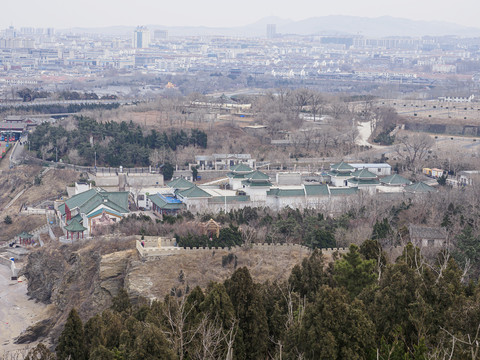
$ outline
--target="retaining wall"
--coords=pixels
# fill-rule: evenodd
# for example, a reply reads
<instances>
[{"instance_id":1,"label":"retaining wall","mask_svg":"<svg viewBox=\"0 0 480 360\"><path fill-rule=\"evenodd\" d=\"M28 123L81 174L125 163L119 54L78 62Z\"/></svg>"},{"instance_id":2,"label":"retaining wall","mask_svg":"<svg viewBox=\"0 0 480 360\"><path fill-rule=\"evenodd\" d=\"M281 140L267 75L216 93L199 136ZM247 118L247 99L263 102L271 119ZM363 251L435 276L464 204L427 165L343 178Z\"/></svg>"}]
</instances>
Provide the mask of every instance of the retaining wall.
<instances>
[{"instance_id":1,"label":"retaining wall","mask_svg":"<svg viewBox=\"0 0 480 360\"><path fill-rule=\"evenodd\" d=\"M23 209L21 210L21 214L26 215L36 214L39 215L44 215L48 213L49 211L49 209L27 207L27 209Z\"/></svg>"}]
</instances>

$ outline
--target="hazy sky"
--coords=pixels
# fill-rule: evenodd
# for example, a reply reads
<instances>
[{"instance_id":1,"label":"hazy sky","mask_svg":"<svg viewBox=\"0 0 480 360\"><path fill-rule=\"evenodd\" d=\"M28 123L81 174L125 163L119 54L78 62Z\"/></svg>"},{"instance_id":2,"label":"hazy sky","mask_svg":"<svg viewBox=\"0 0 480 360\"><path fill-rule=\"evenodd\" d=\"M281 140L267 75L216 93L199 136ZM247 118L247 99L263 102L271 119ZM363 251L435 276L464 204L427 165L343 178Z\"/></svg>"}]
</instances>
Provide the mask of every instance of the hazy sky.
<instances>
[{"instance_id":1,"label":"hazy sky","mask_svg":"<svg viewBox=\"0 0 480 360\"><path fill-rule=\"evenodd\" d=\"M244 0L240 1L208 0L84 0L77 1L67 0L33 0L11 1L3 0L0 12L0 28L12 25L16 27L47 27L64 28L77 26L86 27L98 27L116 25L137 25L150 24L174 26L201 25L214 27L246 25L268 16L274 16L298 20L316 16L335 15L353 15L373 17L388 15L418 20L439 20L452 22L467 26L480 27L479 13L480 7L480 0L459 0L455 1L439 0L405 0L401 1L383 0L335 0L331 1L299 0Z\"/></svg>"}]
</instances>

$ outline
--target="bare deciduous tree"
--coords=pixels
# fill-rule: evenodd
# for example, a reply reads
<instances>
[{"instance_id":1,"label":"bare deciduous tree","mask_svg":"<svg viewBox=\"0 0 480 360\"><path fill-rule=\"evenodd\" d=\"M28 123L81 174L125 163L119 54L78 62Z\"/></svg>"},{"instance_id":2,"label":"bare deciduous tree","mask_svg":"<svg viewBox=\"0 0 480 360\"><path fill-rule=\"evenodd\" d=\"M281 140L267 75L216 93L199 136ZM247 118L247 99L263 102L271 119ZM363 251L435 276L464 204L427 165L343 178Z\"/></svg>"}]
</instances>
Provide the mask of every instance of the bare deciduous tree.
<instances>
[{"instance_id":1,"label":"bare deciduous tree","mask_svg":"<svg viewBox=\"0 0 480 360\"><path fill-rule=\"evenodd\" d=\"M397 136L399 143L396 148L397 154L406 161L408 167L415 172L417 171L417 167L421 161L427 157L429 151L434 144L434 140L429 135L423 134L414 134L410 135Z\"/></svg>"},{"instance_id":2,"label":"bare deciduous tree","mask_svg":"<svg viewBox=\"0 0 480 360\"><path fill-rule=\"evenodd\" d=\"M179 357L180 360L184 359L186 351L186 347L192 342L200 330L200 325L191 329L187 327L186 320L193 307L187 306L186 297L185 295L179 298L175 297L169 297L164 308L164 315L167 321L168 328L165 332L168 340L170 341Z\"/></svg>"}]
</instances>

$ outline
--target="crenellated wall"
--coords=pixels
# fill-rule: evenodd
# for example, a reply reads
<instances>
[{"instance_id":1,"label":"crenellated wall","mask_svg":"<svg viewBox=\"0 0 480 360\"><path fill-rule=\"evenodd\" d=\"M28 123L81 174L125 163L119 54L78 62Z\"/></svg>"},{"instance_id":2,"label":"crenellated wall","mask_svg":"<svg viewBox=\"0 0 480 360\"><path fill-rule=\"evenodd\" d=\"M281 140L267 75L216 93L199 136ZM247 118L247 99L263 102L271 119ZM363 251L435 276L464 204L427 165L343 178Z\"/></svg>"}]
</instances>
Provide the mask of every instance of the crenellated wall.
<instances>
[{"instance_id":1,"label":"crenellated wall","mask_svg":"<svg viewBox=\"0 0 480 360\"><path fill-rule=\"evenodd\" d=\"M159 237L155 242L154 240L145 238L143 241L145 246L142 246L141 241L143 240L136 240L136 247L141 257L149 257L158 256L188 252L210 252L214 250L236 249L247 248L258 250L290 249L299 251L310 252L312 251L312 249L303 245L282 243L283 244L263 243L252 244L245 246L240 246L227 248L217 247L201 247L187 248L172 246L166 246L162 244L159 248L156 244L161 241ZM336 252L342 253L342 254L347 252L349 248L327 248L325 249L321 249L323 253L332 254Z\"/></svg>"},{"instance_id":2,"label":"crenellated wall","mask_svg":"<svg viewBox=\"0 0 480 360\"><path fill-rule=\"evenodd\" d=\"M195 252L200 253L208 253L217 250L236 250L247 249L271 251L277 250L282 251L290 249L304 253L310 253L312 249L303 245L282 243L283 244L265 243L259 243L241 246L231 247L230 248L226 247L202 247L186 248L174 246L175 238L172 239L159 237L145 237L143 241L145 246L142 246L140 236L138 236L136 242L136 247L140 256L145 259L154 259L158 257L184 253L191 253ZM404 246L392 246L384 249L390 262L394 262L398 256L402 254ZM332 255L335 253L344 254L348 252L348 247L340 247L338 248L324 248L320 249L325 255ZM156 244L161 244L160 247Z\"/></svg>"}]
</instances>

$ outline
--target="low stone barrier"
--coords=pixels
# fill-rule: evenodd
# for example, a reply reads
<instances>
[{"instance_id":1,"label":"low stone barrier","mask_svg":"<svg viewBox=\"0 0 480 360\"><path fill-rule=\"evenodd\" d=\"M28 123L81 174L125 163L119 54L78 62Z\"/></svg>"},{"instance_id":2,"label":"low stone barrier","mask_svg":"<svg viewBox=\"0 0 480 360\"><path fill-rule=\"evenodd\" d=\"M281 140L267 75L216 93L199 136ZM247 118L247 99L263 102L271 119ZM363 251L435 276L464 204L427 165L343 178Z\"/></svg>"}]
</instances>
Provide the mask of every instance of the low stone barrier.
<instances>
[{"instance_id":1,"label":"low stone barrier","mask_svg":"<svg viewBox=\"0 0 480 360\"><path fill-rule=\"evenodd\" d=\"M26 209L22 209L20 214L27 215L44 215L48 213L49 213L50 210L48 209L37 208L27 207Z\"/></svg>"}]
</instances>

